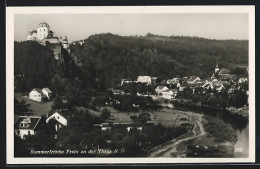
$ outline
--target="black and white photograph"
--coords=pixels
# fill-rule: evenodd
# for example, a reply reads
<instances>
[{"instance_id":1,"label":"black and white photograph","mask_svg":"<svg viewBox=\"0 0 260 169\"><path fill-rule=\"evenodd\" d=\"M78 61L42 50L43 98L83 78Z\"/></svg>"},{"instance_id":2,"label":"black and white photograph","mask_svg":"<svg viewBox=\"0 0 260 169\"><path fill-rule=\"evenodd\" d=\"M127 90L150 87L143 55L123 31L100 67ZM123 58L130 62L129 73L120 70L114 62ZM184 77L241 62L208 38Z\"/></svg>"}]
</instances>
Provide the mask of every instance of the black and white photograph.
<instances>
[{"instance_id":1,"label":"black and white photograph","mask_svg":"<svg viewBox=\"0 0 260 169\"><path fill-rule=\"evenodd\" d=\"M6 61L7 65L7 112L6 116L7 130L7 163L12 164L53 164L123 163L194 163L215 162L219 163L240 162L255 162L255 67L254 6L174 6L118 7L100 7L7 7Z\"/></svg>"}]
</instances>

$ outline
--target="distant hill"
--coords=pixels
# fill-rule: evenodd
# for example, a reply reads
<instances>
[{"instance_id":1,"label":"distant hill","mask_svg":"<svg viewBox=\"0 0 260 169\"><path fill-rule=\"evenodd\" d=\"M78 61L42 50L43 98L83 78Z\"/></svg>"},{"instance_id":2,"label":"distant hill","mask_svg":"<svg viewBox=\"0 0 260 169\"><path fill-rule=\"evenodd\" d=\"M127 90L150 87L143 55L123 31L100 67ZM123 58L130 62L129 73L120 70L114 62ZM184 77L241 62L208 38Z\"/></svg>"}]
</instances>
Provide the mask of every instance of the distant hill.
<instances>
[{"instance_id":1,"label":"distant hill","mask_svg":"<svg viewBox=\"0 0 260 169\"><path fill-rule=\"evenodd\" d=\"M91 36L87 39L85 39L83 44L77 43L71 44L71 56L77 65L85 72L91 72L92 78L93 78L102 83L107 87L119 83L122 78L136 79L137 75L145 75L158 76L164 78L171 78L178 75L180 76L195 75L202 77L206 77L212 74L217 61L217 59L220 67L224 67L232 70L236 67L242 67L248 64L248 40L214 40L196 37L178 36L174 36L168 37L149 34L145 36L120 36L108 33L106 34L99 34Z\"/></svg>"}]
</instances>

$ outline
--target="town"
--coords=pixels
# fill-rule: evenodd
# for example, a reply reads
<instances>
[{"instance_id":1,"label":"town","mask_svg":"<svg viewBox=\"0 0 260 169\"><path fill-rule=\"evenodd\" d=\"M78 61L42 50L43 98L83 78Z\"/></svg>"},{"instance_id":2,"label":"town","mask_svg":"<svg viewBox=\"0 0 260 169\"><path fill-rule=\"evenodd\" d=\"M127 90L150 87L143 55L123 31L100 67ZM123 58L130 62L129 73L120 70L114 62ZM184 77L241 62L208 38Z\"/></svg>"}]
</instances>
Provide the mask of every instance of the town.
<instances>
[{"instance_id":1,"label":"town","mask_svg":"<svg viewBox=\"0 0 260 169\"><path fill-rule=\"evenodd\" d=\"M216 60L212 73L205 77L194 74L190 76L177 76L168 78L156 77L149 74L139 74L135 79L126 77L117 80L122 82L91 94L90 90L86 92L77 87L79 79L75 78L73 82L69 82L57 75L52 78L50 86L32 86L26 91L22 91L20 86L27 77L24 73L16 73L14 78L15 100L15 143L17 156L31 156L30 151L37 151L57 149L66 151L72 149L77 151L96 152L83 154L76 153L76 156L84 156L88 157L102 156L107 157L120 156L124 157L133 156L159 157L163 156L172 157L201 157L200 151L206 151L205 155L213 156L217 154L226 157L233 156L233 147L237 140L234 129L232 129L231 124L241 129L248 123L249 109L248 66L237 70L245 70L241 75L224 67ZM27 42L35 42L52 50L54 59L58 66L73 67L66 65L67 56L73 53L74 46L80 47L85 44L82 40L69 44L67 37L56 37L47 22L39 23L37 30L28 31ZM112 153L116 150L120 150L120 153ZM62 155L75 155L75 153L66 154ZM201 142L200 138L208 141ZM80 61L74 59L75 63ZM224 121L218 119L223 117ZM24 150L22 146L29 149ZM225 124L227 120L230 124ZM215 152L210 155L210 151Z\"/></svg>"}]
</instances>

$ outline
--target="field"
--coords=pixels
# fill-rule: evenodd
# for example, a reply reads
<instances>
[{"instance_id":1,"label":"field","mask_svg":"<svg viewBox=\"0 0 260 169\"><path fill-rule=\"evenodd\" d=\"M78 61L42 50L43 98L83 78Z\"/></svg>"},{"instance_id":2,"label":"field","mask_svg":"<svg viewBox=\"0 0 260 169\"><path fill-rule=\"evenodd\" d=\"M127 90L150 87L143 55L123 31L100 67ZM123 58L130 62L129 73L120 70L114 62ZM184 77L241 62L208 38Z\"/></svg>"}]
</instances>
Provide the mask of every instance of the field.
<instances>
[{"instance_id":1,"label":"field","mask_svg":"<svg viewBox=\"0 0 260 169\"><path fill-rule=\"evenodd\" d=\"M40 116L44 115L51 110L51 107L53 102L51 101L43 103L40 103L35 101L29 100L28 96L25 96L20 93L15 93L15 97L20 100L20 99L24 99L26 102L26 103L31 105L31 107L30 107L32 111L33 115Z\"/></svg>"},{"instance_id":2,"label":"field","mask_svg":"<svg viewBox=\"0 0 260 169\"><path fill-rule=\"evenodd\" d=\"M161 123L165 126L172 126L178 124L180 118L184 117L188 119L191 123L192 119L196 122L198 118L196 116L192 117L192 115L190 115L184 112L185 111L181 111L165 108L163 108L163 109L156 112L150 111L129 112L121 112L111 107L103 107L98 111L88 110L92 113L98 116L101 114L101 110L103 109L107 109L110 111L111 115L112 122L119 123L127 123L131 122L130 116L134 116L133 115L137 116L141 114L142 113L149 113L151 116L151 121L148 121L156 124Z\"/></svg>"}]
</instances>

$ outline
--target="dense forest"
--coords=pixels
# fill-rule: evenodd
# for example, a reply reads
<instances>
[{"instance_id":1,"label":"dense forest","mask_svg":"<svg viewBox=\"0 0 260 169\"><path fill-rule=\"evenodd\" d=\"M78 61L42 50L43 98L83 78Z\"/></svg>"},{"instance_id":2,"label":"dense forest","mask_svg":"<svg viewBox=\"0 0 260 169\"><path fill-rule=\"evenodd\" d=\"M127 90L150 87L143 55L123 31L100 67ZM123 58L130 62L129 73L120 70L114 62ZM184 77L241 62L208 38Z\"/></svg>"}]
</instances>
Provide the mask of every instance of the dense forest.
<instances>
[{"instance_id":1,"label":"dense forest","mask_svg":"<svg viewBox=\"0 0 260 169\"><path fill-rule=\"evenodd\" d=\"M108 33L104 34L93 35L86 39L82 45L77 42L71 44L71 54L70 57L66 50L62 50L63 64L58 64L54 58L51 48L39 44L31 41L15 42L14 49L14 55L15 75L23 74L24 76L16 87L29 91L35 87L43 87L48 86L54 90L58 90L57 84L74 81L77 77L81 82L81 87L86 88L92 87L98 90L105 90L105 88L118 84L122 78L127 78L134 81L138 75L147 75L161 77L162 79L180 76L196 75L202 78L207 77L213 73L214 67L217 61L221 67L227 68L234 71L238 67L242 67L248 64L248 40L215 40L193 37L174 36L168 37L149 34L145 36L126 36L124 37Z\"/></svg>"},{"instance_id":2,"label":"dense forest","mask_svg":"<svg viewBox=\"0 0 260 169\"><path fill-rule=\"evenodd\" d=\"M202 77L208 77L213 71L217 60L221 67L227 68L231 70L235 68L235 66L239 66L248 64L248 41L228 40L212 40L194 37L166 37L149 34L141 37L131 36L124 37L107 33L108 34L100 34L91 36L87 39L85 39L83 44L76 43L75 45L71 45L71 55L81 69L85 72L88 70L92 70L96 79L102 79L107 86L118 84L120 79L127 78L135 80L138 75L146 75L157 76L163 78L171 78L180 75L178 76L196 75Z\"/></svg>"}]
</instances>

